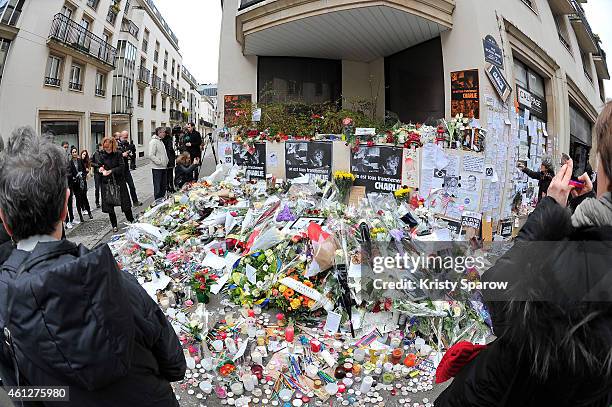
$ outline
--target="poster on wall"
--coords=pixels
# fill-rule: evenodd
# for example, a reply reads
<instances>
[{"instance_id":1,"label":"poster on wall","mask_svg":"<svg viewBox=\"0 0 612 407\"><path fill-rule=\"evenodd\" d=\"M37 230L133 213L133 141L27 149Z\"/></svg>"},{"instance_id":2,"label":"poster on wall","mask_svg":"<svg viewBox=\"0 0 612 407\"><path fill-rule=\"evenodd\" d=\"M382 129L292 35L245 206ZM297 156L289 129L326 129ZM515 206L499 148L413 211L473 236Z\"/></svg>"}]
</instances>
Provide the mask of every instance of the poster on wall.
<instances>
[{"instance_id":1,"label":"poster on wall","mask_svg":"<svg viewBox=\"0 0 612 407\"><path fill-rule=\"evenodd\" d=\"M401 187L402 177L402 168L403 148L390 146L374 146L370 147L362 147L357 151L351 151L351 171L356 177L354 185L359 186L365 186L367 192L393 192Z\"/></svg>"},{"instance_id":2,"label":"poster on wall","mask_svg":"<svg viewBox=\"0 0 612 407\"><path fill-rule=\"evenodd\" d=\"M289 179L297 178L311 173L311 179L316 178L327 180L331 180L332 168L332 156L333 146L331 142L324 141L320 142L316 141L311 142L301 141L289 141L285 143L285 160L286 178Z\"/></svg>"},{"instance_id":3,"label":"poster on wall","mask_svg":"<svg viewBox=\"0 0 612 407\"><path fill-rule=\"evenodd\" d=\"M419 188L420 170L419 150L415 148L407 149L405 148L403 152L402 179L402 185L405 185L411 188Z\"/></svg>"},{"instance_id":4,"label":"poster on wall","mask_svg":"<svg viewBox=\"0 0 612 407\"><path fill-rule=\"evenodd\" d=\"M233 164L233 151L232 142L230 141L219 141L218 144L217 149L219 153L219 157L220 161L224 164Z\"/></svg>"},{"instance_id":5,"label":"poster on wall","mask_svg":"<svg viewBox=\"0 0 612 407\"><path fill-rule=\"evenodd\" d=\"M245 104L251 103L251 94L244 94L242 95L224 95L224 122L226 126L231 127L236 124L237 117L242 114L248 114L243 109ZM250 110L248 113L251 114Z\"/></svg>"},{"instance_id":6,"label":"poster on wall","mask_svg":"<svg viewBox=\"0 0 612 407\"><path fill-rule=\"evenodd\" d=\"M479 76L478 69L451 72L451 116L453 117L460 113L465 117L480 119L479 104Z\"/></svg>"},{"instance_id":7,"label":"poster on wall","mask_svg":"<svg viewBox=\"0 0 612 407\"><path fill-rule=\"evenodd\" d=\"M233 143L233 156L234 164L246 168L246 172L245 174L248 179L266 179L266 143L255 143L253 151L251 151L240 143Z\"/></svg>"}]
</instances>

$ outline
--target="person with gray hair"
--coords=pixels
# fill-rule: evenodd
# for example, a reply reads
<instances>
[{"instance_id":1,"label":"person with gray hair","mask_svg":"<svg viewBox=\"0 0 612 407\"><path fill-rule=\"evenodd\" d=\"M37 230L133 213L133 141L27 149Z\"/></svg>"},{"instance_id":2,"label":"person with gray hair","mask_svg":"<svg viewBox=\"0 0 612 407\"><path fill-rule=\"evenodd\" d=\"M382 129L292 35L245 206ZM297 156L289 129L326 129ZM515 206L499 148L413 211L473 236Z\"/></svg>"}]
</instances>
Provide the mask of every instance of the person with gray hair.
<instances>
[{"instance_id":1,"label":"person with gray hair","mask_svg":"<svg viewBox=\"0 0 612 407\"><path fill-rule=\"evenodd\" d=\"M0 259L0 373L4 385L38 386L69 386L70 400L64 403L67 407L88 406L179 406L169 382L183 380L186 364L180 341L162 311L131 274L121 271L108 245L102 245L92 250L62 239L62 222L66 215L69 192L67 178L68 164L65 152L47 138L37 136L31 128L21 128L12 135L4 152L0 156L0 217L16 245L6 259Z\"/></svg>"}]
</instances>

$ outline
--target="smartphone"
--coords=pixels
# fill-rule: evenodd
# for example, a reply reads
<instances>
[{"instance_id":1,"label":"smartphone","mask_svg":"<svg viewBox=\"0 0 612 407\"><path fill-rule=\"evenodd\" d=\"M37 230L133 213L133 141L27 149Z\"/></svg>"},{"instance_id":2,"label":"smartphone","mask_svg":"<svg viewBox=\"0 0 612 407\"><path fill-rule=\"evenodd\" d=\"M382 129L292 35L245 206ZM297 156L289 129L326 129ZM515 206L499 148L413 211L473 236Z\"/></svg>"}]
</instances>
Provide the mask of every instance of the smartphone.
<instances>
[{"instance_id":1,"label":"smartphone","mask_svg":"<svg viewBox=\"0 0 612 407\"><path fill-rule=\"evenodd\" d=\"M577 189L582 189L585 185L585 183L580 181L572 180L570 180L569 183L569 185L573 186Z\"/></svg>"},{"instance_id":2,"label":"smartphone","mask_svg":"<svg viewBox=\"0 0 612 407\"><path fill-rule=\"evenodd\" d=\"M562 153L560 165L561 163L561 167L562 166L566 164L566 162L570 160L570 158L567 154L563 153Z\"/></svg>"}]
</instances>

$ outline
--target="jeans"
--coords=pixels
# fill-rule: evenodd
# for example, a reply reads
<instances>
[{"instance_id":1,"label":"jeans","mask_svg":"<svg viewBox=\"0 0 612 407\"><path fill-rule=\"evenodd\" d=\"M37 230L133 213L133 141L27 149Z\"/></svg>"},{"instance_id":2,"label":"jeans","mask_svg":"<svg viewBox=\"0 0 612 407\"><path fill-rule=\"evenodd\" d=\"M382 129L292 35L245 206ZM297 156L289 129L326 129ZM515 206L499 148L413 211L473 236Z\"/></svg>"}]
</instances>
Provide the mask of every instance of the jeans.
<instances>
[{"instance_id":1,"label":"jeans","mask_svg":"<svg viewBox=\"0 0 612 407\"><path fill-rule=\"evenodd\" d=\"M73 209L73 191L71 187L70 190L70 194L68 200L68 212L66 222L73 222L74 218Z\"/></svg>"},{"instance_id":2,"label":"jeans","mask_svg":"<svg viewBox=\"0 0 612 407\"><path fill-rule=\"evenodd\" d=\"M100 175L97 171L94 173L95 191L95 201L96 205L100 205L100 194L102 181L101 178L101 173Z\"/></svg>"},{"instance_id":3,"label":"jeans","mask_svg":"<svg viewBox=\"0 0 612 407\"><path fill-rule=\"evenodd\" d=\"M171 192L174 192L175 190L174 177L174 167L172 168L167 168L167 190Z\"/></svg>"},{"instance_id":4,"label":"jeans","mask_svg":"<svg viewBox=\"0 0 612 407\"><path fill-rule=\"evenodd\" d=\"M128 167L124 168L126 181L129 188L130 194L133 204L139 203L138 199L135 186L134 183L131 173Z\"/></svg>"},{"instance_id":5,"label":"jeans","mask_svg":"<svg viewBox=\"0 0 612 407\"><path fill-rule=\"evenodd\" d=\"M167 169L152 169L152 173L154 194L154 199L157 200L165 197L167 185Z\"/></svg>"},{"instance_id":6,"label":"jeans","mask_svg":"<svg viewBox=\"0 0 612 407\"><path fill-rule=\"evenodd\" d=\"M114 208L110 208L109 215L110 221L113 228L117 227L117 219ZM128 209L125 213L126 218L129 222L133 222L134 218L131 209Z\"/></svg>"}]
</instances>

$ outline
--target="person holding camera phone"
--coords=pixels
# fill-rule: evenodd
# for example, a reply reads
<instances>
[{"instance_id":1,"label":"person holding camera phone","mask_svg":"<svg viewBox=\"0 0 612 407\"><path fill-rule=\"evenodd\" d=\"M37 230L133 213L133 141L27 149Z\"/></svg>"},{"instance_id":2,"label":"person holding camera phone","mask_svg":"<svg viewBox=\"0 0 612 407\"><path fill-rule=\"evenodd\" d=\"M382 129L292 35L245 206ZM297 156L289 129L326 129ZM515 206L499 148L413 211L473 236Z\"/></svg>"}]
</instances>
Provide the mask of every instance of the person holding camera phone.
<instances>
[{"instance_id":1,"label":"person holding camera phone","mask_svg":"<svg viewBox=\"0 0 612 407\"><path fill-rule=\"evenodd\" d=\"M517 167L530 178L538 180L538 186L539 190L538 197L538 204L547 194L548 188L555 174L552 162L549 158L545 158L542 162L539 172L533 171L527 168L524 163L520 161L517 163Z\"/></svg>"}]
</instances>

